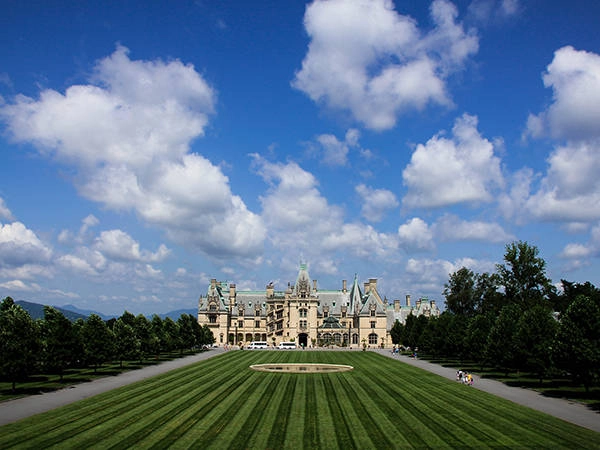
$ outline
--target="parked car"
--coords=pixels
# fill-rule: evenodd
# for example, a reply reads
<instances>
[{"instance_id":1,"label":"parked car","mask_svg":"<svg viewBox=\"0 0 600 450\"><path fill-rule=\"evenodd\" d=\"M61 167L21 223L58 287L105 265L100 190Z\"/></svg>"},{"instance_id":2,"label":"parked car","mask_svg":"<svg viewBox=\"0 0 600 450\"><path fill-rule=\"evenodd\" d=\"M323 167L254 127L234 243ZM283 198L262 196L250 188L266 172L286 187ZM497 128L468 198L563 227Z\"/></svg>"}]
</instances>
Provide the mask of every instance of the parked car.
<instances>
[{"instance_id":1,"label":"parked car","mask_svg":"<svg viewBox=\"0 0 600 450\"><path fill-rule=\"evenodd\" d=\"M296 349L297 347L295 342L282 342L278 345L278 349Z\"/></svg>"},{"instance_id":2,"label":"parked car","mask_svg":"<svg viewBox=\"0 0 600 450\"><path fill-rule=\"evenodd\" d=\"M268 343L265 341L254 341L253 343L252 341L248 347L248 349L265 349L269 348Z\"/></svg>"}]
</instances>

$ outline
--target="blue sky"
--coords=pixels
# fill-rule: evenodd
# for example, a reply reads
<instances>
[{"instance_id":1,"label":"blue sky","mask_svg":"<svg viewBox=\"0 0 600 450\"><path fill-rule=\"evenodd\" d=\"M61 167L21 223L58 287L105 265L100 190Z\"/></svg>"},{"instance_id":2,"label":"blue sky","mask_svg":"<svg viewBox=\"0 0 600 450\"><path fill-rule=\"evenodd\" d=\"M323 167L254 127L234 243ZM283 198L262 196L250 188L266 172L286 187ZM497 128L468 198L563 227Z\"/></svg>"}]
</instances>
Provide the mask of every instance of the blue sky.
<instances>
[{"instance_id":1,"label":"blue sky","mask_svg":"<svg viewBox=\"0 0 600 450\"><path fill-rule=\"evenodd\" d=\"M424 296L443 304L442 290L449 274L465 266L476 272L493 272L508 243L520 239L538 247L551 279L600 284L600 34L597 29L600 2L486 0L417 2L376 0L295 2L202 0L173 2L3 2L0 36L0 296L56 305L70 304L111 314L160 312L195 307L211 278L236 283L239 289L262 289L271 281L281 290L294 280L302 260L321 289L340 289L343 280L377 278L380 292L389 299Z\"/></svg>"}]
</instances>

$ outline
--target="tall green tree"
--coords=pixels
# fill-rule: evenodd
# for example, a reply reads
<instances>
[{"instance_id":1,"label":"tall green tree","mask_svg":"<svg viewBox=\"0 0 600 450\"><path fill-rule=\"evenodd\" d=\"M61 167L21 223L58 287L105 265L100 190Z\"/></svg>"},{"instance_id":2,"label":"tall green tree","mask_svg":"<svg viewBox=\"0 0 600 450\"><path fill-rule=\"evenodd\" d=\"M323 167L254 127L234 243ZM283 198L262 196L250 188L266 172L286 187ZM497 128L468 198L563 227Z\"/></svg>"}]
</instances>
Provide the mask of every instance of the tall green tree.
<instances>
[{"instance_id":1,"label":"tall green tree","mask_svg":"<svg viewBox=\"0 0 600 450\"><path fill-rule=\"evenodd\" d=\"M478 297L476 290L476 275L469 269L463 267L450 275L449 280L444 286L443 294L446 299L446 310L452 313L459 315L470 316L474 315L477 307Z\"/></svg>"},{"instance_id":2,"label":"tall green tree","mask_svg":"<svg viewBox=\"0 0 600 450\"><path fill-rule=\"evenodd\" d=\"M600 375L600 306L587 296L580 295L568 308L565 314L561 316L555 347L555 354L557 366L572 376L574 381L583 384L586 390L599 381Z\"/></svg>"},{"instance_id":3,"label":"tall green tree","mask_svg":"<svg viewBox=\"0 0 600 450\"><path fill-rule=\"evenodd\" d=\"M0 306L0 373L12 382L12 390L16 390L16 382L30 375L35 369L41 345L39 328L37 324L23 308L15 303L10 297L6 297Z\"/></svg>"},{"instance_id":4,"label":"tall green tree","mask_svg":"<svg viewBox=\"0 0 600 450\"><path fill-rule=\"evenodd\" d=\"M547 307L540 305L536 305L524 312L519 320L515 348L517 362L519 367L527 370L536 374L541 383L546 376L552 372L553 368L553 345L555 341L558 324Z\"/></svg>"},{"instance_id":5,"label":"tall green tree","mask_svg":"<svg viewBox=\"0 0 600 450\"><path fill-rule=\"evenodd\" d=\"M504 257L504 264L497 264L497 270L501 284L504 288L505 295L507 302L516 304L524 310L534 305L546 302L554 289L550 280L546 275L546 263L539 255L537 247L530 245L526 242L520 241L507 245Z\"/></svg>"},{"instance_id":6,"label":"tall green tree","mask_svg":"<svg viewBox=\"0 0 600 450\"><path fill-rule=\"evenodd\" d=\"M494 322L491 314L478 314L470 320L465 333L465 344L467 357L480 364L482 368L486 360L486 350L487 340Z\"/></svg>"},{"instance_id":7,"label":"tall green tree","mask_svg":"<svg viewBox=\"0 0 600 450\"><path fill-rule=\"evenodd\" d=\"M168 351L167 348L166 335L165 335L163 319L155 313L152 317L150 322L151 326L151 331L154 337L153 354L158 358L161 351Z\"/></svg>"},{"instance_id":8,"label":"tall green tree","mask_svg":"<svg viewBox=\"0 0 600 450\"><path fill-rule=\"evenodd\" d=\"M49 306L44 306L44 318L41 324L43 352L43 363L46 369L51 373L57 373L62 383L64 370L73 364L73 359L76 354L77 339L72 322L68 319L57 309Z\"/></svg>"},{"instance_id":9,"label":"tall green tree","mask_svg":"<svg viewBox=\"0 0 600 450\"><path fill-rule=\"evenodd\" d=\"M400 322L399 320L396 320L390 331L390 334L392 341L393 344L398 345L402 344L402 338L403 326Z\"/></svg>"},{"instance_id":10,"label":"tall green tree","mask_svg":"<svg viewBox=\"0 0 600 450\"><path fill-rule=\"evenodd\" d=\"M576 283L561 279L562 288L562 292L552 297L551 301L554 311L561 313L564 313L573 302L581 295L586 296L598 305L600 306L600 290L598 288L588 281L584 283Z\"/></svg>"},{"instance_id":11,"label":"tall green tree","mask_svg":"<svg viewBox=\"0 0 600 450\"><path fill-rule=\"evenodd\" d=\"M509 304L503 307L499 315L491 329L487 340L485 354L487 359L498 368L503 369L507 375L511 370L516 368L516 356L515 352L516 342L516 336L518 328L518 322L521 315L521 310L519 306L515 304Z\"/></svg>"},{"instance_id":12,"label":"tall green tree","mask_svg":"<svg viewBox=\"0 0 600 450\"><path fill-rule=\"evenodd\" d=\"M115 340L115 354L120 363L120 367L123 367L123 360L129 360L138 359L139 357L141 345L139 339L138 339L132 326L126 323L120 318L116 320L113 328L113 332Z\"/></svg>"},{"instance_id":13,"label":"tall green tree","mask_svg":"<svg viewBox=\"0 0 600 450\"><path fill-rule=\"evenodd\" d=\"M202 327L202 332L203 336L201 344L204 345L211 345L215 343L216 341L214 334L210 328L206 323Z\"/></svg>"},{"instance_id":14,"label":"tall green tree","mask_svg":"<svg viewBox=\"0 0 600 450\"><path fill-rule=\"evenodd\" d=\"M194 328L193 324L194 320L193 316L186 314L182 314L177 321L179 332L179 338L180 348L183 352L184 349L193 349L196 344L196 337L194 333Z\"/></svg>"},{"instance_id":15,"label":"tall green tree","mask_svg":"<svg viewBox=\"0 0 600 450\"><path fill-rule=\"evenodd\" d=\"M180 336L179 325L169 317L166 317L163 322L163 329L165 350L169 352L173 351L177 349L181 348L180 341Z\"/></svg>"},{"instance_id":16,"label":"tall green tree","mask_svg":"<svg viewBox=\"0 0 600 450\"><path fill-rule=\"evenodd\" d=\"M86 361L94 367L94 372L96 372L98 367L112 358L114 350L114 335L102 318L96 314L91 314L87 319L84 324L81 331Z\"/></svg>"},{"instance_id":17,"label":"tall green tree","mask_svg":"<svg viewBox=\"0 0 600 450\"><path fill-rule=\"evenodd\" d=\"M139 314L135 317L134 328L135 333L140 342L140 362L149 355L153 354L157 338L153 333L150 321L143 314Z\"/></svg>"}]
</instances>

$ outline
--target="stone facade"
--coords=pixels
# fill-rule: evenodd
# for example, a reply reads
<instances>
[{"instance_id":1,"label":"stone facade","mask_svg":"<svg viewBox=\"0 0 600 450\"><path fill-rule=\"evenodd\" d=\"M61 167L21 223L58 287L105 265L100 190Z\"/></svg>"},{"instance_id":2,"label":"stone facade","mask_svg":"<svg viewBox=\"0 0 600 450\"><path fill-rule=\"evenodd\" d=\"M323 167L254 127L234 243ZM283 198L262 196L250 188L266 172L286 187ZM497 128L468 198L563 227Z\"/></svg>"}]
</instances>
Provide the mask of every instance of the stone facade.
<instances>
[{"instance_id":1,"label":"stone facade","mask_svg":"<svg viewBox=\"0 0 600 450\"><path fill-rule=\"evenodd\" d=\"M350 288L344 279L340 290L319 290L316 279L311 281L306 264L301 264L295 284L289 283L285 291L278 291L272 283L267 285L265 291L238 291L235 284L229 284L212 279L205 296L199 296L198 322L202 325L207 325L212 330L218 345L233 344L247 345L253 341L265 341L272 345L277 345L282 342L294 341L299 346L337 345L358 348L364 345L372 347L392 347L389 331L397 319L403 324L409 314L437 316L441 313L434 302L419 298L412 307L409 295L404 306L398 300L388 303L387 299L382 299L377 290L377 279L371 279L363 284L362 291L356 276Z\"/></svg>"}]
</instances>

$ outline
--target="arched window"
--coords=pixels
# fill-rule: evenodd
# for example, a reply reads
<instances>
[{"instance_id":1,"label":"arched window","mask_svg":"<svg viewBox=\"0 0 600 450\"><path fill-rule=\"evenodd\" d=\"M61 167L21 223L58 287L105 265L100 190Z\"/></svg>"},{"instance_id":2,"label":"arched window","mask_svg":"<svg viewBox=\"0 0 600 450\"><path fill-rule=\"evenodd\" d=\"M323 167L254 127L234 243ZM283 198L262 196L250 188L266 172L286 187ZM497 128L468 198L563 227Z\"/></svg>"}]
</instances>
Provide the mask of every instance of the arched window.
<instances>
[{"instance_id":1,"label":"arched window","mask_svg":"<svg viewBox=\"0 0 600 450\"><path fill-rule=\"evenodd\" d=\"M368 341L370 345L377 345L378 335L374 333L370 333L368 337Z\"/></svg>"}]
</instances>

